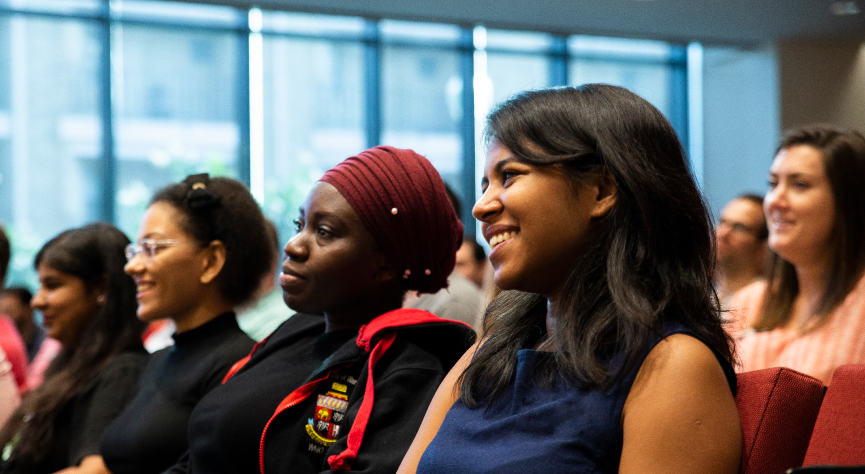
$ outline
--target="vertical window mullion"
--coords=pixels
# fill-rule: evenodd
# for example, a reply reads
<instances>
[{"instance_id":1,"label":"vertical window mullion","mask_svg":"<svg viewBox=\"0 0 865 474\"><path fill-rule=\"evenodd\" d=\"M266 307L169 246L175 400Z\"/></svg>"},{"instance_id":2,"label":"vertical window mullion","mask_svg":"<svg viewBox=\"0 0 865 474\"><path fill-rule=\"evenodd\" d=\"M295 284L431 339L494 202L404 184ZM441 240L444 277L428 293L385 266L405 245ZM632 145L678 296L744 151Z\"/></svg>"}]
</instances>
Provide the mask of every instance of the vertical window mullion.
<instances>
[{"instance_id":1,"label":"vertical window mullion","mask_svg":"<svg viewBox=\"0 0 865 474\"><path fill-rule=\"evenodd\" d=\"M100 105L100 114L102 129L101 188L101 217L105 222L116 223L115 204L117 173L117 159L114 146L114 132L112 94L111 61L111 28L112 24L109 4L107 0L103 4L100 22L100 52L99 75Z\"/></svg>"},{"instance_id":2,"label":"vertical window mullion","mask_svg":"<svg viewBox=\"0 0 865 474\"><path fill-rule=\"evenodd\" d=\"M365 109L366 122L365 126L366 134L366 144L367 148L381 144L381 132L382 128L381 103L381 45L378 22L374 20L367 20L366 25L364 53L365 57L365 75L366 89L365 94L366 100Z\"/></svg>"},{"instance_id":3,"label":"vertical window mullion","mask_svg":"<svg viewBox=\"0 0 865 474\"><path fill-rule=\"evenodd\" d=\"M552 36L552 45L549 57L550 59L550 86L566 86L568 83L568 65L567 42L565 37L557 35Z\"/></svg>"},{"instance_id":4,"label":"vertical window mullion","mask_svg":"<svg viewBox=\"0 0 865 474\"><path fill-rule=\"evenodd\" d=\"M459 50L460 72L463 85L462 92L462 106L461 131L463 146L461 186L464 190L469 191L464 198L467 202L462 205L462 214L460 218L465 224L465 232L467 236L474 236L475 232L474 220L471 213L476 184L475 175L475 164L476 156L475 141L474 76L474 56L473 29L463 27L461 33Z\"/></svg>"},{"instance_id":5,"label":"vertical window mullion","mask_svg":"<svg viewBox=\"0 0 865 474\"><path fill-rule=\"evenodd\" d=\"M248 11L237 9L238 23L235 31L237 46L236 71L235 102L235 117L239 131L239 140L237 154L237 164L238 180L251 187L251 159L250 94L250 56L249 52L250 44L250 31L248 25Z\"/></svg>"}]
</instances>

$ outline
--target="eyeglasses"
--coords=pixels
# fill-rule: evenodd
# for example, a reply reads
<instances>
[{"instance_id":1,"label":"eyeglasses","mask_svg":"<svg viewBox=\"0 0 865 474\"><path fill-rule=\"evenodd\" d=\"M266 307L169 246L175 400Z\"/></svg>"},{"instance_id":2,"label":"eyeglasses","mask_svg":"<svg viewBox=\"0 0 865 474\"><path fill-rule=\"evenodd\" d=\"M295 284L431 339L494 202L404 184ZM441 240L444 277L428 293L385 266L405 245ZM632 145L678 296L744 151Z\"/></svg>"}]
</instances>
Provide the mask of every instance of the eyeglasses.
<instances>
[{"instance_id":1,"label":"eyeglasses","mask_svg":"<svg viewBox=\"0 0 865 474\"><path fill-rule=\"evenodd\" d=\"M150 239L143 239L138 244L132 243L128 244L125 248L125 255L128 262L144 251L148 260L152 260L155 256L158 248L177 245L183 243L183 240L164 239L160 240Z\"/></svg>"},{"instance_id":2,"label":"eyeglasses","mask_svg":"<svg viewBox=\"0 0 865 474\"><path fill-rule=\"evenodd\" d=\"M757 236L757 232L744 224L737 222L733 222L721 219L718 225L719 230L723 226L729 227L730 231L741 234Z\"/></svg>"}]
</instances>

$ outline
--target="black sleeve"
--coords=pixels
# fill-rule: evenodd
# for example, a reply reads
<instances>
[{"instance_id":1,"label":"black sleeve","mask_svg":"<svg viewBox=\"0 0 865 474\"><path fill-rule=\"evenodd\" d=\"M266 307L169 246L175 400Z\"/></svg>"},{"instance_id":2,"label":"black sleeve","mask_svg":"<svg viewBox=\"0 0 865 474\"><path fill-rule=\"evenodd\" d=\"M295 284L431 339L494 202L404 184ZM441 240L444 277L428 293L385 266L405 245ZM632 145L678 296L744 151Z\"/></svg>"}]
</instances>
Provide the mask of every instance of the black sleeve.
<instances>
[{"instance_id":1,"label":"black sleeve","mask_svg":"<svg viewBox=\"0 0 865 474\"><path fill-rule=\"evenodd\" d=\"M75 420L70 439L68 466L78 466L82 459L91 455L98 455L101 437L110 423L117 417L136 394L140 374L147 356L143 354L122 354L117 356L101 371L82 397L76 403L80 404L75 411Z\"/></svg>"},{"instance_id":2,"label":"black sleeve","mask_svg":"<svg viewBox=\"0 0 865 474\"><path fill-rule=\"evenodd\" d=\"M411 369L394 370L375 382L375 391L374 406L356 459L350 463L351 468L350 472L392 474L396 471L416 435L428 407L445 374L439 370ZM325 464L329 456L339 454L347 448L347 436L342 436L326 450ZM361 405L359 402L349 409L349 419L353 422ZM347 472L327 470L323 473ZM358 386L356 390L363 390L363 386Z\"/></svg>"}]
</instances>

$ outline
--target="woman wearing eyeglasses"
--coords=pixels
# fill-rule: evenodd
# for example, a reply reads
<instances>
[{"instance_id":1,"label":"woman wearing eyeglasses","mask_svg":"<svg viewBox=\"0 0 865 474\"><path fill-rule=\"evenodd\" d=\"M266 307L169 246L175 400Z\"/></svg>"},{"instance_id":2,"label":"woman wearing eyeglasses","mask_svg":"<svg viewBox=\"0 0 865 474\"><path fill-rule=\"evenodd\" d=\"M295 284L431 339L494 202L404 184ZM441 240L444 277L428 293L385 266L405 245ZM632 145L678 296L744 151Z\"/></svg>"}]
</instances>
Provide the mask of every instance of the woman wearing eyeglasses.
<instances>
[{"instance_id":1,"label":"woman wearing eyeglasses","mask_svg":"<svg viewBox=\"0 0 865 474\"><path fill-rule=\"evenodd\" d=\"M128 246L126 270L137 286L138 318L149 322L169 317L176 324L175 345L154 353L142 376L137 396L106 432L100 449L106 464L114 474L161 472L174 463L187 448L187 426L190 413L201 398L221 382L232 365L250 352L255 342L238 327L233 309L252 296L261 277L268 271L272 255L264 218L259 207L243 184L231 179L194 175L179 183L170 185L156 193L140 224L137 244Z\"/></svg>"},{"instance_id":2,"label":"woman wearing eyeglasses","mask_svg":"<svg viewBox=\"0 0 865 474\"><path fill-rule=\"evenodd\" d=\"M48 336L60 342L63 348L46 369L44 382L27 396L0 433L1 462L0 471L5 474L78 473L106 473L105 467L99 453L99 441L105 429L134 396L138 378L148 358L141 341L142 322L136 318L135 286L131 278L124 274L124 247L130 242L123 233L109 224L100 223L65 231L45 244L35 258L35 266L39 276L40 288L30 304L42 312Z\"/></svg>"}]
</instances>

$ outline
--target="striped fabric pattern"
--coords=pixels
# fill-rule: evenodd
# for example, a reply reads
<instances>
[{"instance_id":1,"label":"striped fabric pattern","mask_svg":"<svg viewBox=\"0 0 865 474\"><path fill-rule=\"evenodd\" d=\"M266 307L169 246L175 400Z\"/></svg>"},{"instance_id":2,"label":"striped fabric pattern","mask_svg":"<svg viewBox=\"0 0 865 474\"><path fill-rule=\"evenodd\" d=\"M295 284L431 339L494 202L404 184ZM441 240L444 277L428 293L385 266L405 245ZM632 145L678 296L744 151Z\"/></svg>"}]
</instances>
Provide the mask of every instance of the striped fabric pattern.
<instances>
[{"instance_id":1,"label":"striped fabric pattern","mask_svg":"<svg viewBox=\"0 0 865 474\"><path fill-rule=\"evenodd\" d=\"M865 278L863 278L822 327L804 334L781 328L769 331L756 332L747 328L758 316L762 305L765 282L756 282L740 290L734 297L730 307L731 322L728 329L737 341L738 373L772 367L788 367L817 378L828 386L835 369L842 364L865 364Z\"/></svg>"}]
</instances>

